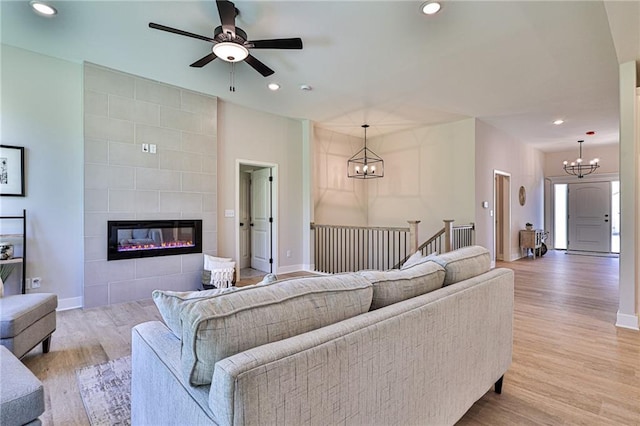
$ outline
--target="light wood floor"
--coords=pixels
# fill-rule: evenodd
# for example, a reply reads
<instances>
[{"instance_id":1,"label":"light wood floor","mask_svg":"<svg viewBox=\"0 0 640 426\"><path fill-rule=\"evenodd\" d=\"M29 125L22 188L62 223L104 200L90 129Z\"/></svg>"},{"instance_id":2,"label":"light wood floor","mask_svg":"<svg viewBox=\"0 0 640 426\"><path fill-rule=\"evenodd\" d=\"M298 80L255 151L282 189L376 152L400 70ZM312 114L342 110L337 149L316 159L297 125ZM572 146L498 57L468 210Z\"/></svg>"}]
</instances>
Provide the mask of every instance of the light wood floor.
<instances>
[{"instance_id":1,"label":"light wood floor","mask_svg":"<svg viewBox=\"0 0 640 426\"><path fill-rule=\"evenodd\" d=\"M506 375L502 395L490 391L472 407L458 425L552 425L573 424L596 425L640 425L640 332L615 328L618 299L618 259L568 255L551 251L536 261L530 258L499 265L514 269L516 278L513 363ZM42 355L39 347L22 360L45 383L46 411L42 418L44 425L85 425L87 418L79 395L75 374L77 368L130 354L130 327L141 322L160 318L153 302L149 300L93 309L64 311L58 314L58 328L54 334L50 354Z\"/></svg>"}]
</instances>

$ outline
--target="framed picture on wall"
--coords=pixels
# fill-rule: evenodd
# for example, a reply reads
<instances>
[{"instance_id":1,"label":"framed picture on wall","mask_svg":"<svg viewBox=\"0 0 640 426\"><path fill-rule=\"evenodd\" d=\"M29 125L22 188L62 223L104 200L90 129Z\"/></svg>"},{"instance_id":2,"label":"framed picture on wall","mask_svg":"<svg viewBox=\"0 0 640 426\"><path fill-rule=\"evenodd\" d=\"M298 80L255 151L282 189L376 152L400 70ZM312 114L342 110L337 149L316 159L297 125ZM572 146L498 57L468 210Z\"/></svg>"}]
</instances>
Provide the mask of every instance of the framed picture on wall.
<instances>
[{"instance_id":1,"label":"framed picture on wall","mask_svg":"<svg viewBox=\"0 0 640 426\"><path fill-rule=\"evenodd\" d=\"M11 146L7 145L0 145L0 196L25 196L24 163L24 147Z\"/></svg>"}]
</instances>

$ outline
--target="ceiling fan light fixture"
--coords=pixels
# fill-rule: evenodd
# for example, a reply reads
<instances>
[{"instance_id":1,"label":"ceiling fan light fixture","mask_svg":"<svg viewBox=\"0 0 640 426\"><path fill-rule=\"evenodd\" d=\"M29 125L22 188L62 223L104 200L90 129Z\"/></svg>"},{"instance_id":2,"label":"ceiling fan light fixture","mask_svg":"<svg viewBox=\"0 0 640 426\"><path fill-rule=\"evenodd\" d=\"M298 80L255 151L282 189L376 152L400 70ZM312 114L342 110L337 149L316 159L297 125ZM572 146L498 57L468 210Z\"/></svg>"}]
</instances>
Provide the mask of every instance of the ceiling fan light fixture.
<instances>
[{"instance_id":1,"label":"ceiling fan light fixture","mask_svg":"<svg viewBox=\"0 0 640 426\"><path fill-rule=\"evenodd\" d=\"M554 123L552 124L556 125L560 125L564 123L564 120L562 119L558 119L552 122Z\"/></svg>"},{"instance_id":2,"label":"ceiling fan light fixture","mask_svg":"<svg viewBox=\"0 0 640 426\"><path fill-rule=\"evenodd\" d=\"M274 82L270 83L266 86L272 91L276 91L279 90L281 86L277 83Z\"/></svg>"},{"instance_id":3,"label":"ceiling fan light fixture","mask_svg":"<svg viewBox=\"0 0 640 426\"><path fill-rule=\"evenodd\" d=\"M231 42L221 42L213 45L212 50L215 55L221 59L228 62L238 62L242 61L247 58L249 54L248 49L241 45L237 43Z\"/></svg>"},{"instance_id":4,"label":"ceiling fan light fixture","mask_svg":"<svg viewBox=\"0 0 640 426\"><path fill-rule=\"evenodd\" d=\"M53 16L57 14L57 9L43 2L34 0L30 2L30 5L34 11L41 15L46 16Z\"/></svg>"},{"instance_id":5,"label":"ceiling fan light fixture","mask_svg":"<svg viewBox=\"0 0 640 426\"><path fill-rule=\"evenodd\" d=\"M440 3L436 1L427 1L422 4L420 8L423 14L429 15L433 15L437 13L441 10L441 3Z\"/></svg>"}]
</instances>

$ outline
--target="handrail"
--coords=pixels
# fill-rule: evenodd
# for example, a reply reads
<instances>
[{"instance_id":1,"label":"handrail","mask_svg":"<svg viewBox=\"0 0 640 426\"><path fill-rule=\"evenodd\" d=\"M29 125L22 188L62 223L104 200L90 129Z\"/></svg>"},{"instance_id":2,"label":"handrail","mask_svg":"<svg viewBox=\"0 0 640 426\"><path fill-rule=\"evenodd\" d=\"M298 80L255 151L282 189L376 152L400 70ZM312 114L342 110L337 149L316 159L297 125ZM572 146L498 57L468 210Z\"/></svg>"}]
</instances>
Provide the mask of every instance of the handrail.
<instances>
[{"instance_id":1,"label":"handrail","mask_svg":"<svg viewBox=\"0 0 640 426\"><path fill-rule=\"evenodd\" d=\"M310 229L323 228L346 229L352 229L375 230L389 231L400 232L409 232L411 228L405 227L372 227L358 226L340 225L336 225L316 224L313 222L310 223Z\"/></svg>"}]
</instances>

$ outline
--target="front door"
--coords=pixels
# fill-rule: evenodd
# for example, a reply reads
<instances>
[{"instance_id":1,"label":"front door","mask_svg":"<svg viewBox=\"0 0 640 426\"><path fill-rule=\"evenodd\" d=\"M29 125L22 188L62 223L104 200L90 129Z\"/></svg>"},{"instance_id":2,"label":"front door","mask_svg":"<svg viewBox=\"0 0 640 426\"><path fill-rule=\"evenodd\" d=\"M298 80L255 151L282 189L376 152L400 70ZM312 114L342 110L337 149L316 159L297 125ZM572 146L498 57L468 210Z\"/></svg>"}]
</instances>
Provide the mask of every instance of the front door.
<instances>
[{"instance_id":1,"label":"front door","mask_svg":"<svg viewBox=\"0 0 640 426\"><path fill-rule=\"evenodd\" d=\"M271 168L264 168L252 172L251 193L251 268L265 272L271 272L272 261L271 252L271 182Z\"/></svg>"},{"instance_id":2,"label":"front door","mask_svg":"<svg viewBox=\"0 0 640 426\"><path fill-rule=\"evenodd\" d=\"M568 240L567 249L577 251L610 252L611 248L611 182L594 182L592 183L577 183L568 185Z\"/></svg>"}]
</instances>

